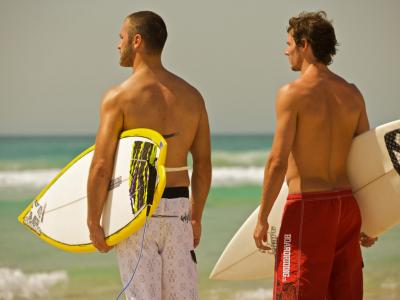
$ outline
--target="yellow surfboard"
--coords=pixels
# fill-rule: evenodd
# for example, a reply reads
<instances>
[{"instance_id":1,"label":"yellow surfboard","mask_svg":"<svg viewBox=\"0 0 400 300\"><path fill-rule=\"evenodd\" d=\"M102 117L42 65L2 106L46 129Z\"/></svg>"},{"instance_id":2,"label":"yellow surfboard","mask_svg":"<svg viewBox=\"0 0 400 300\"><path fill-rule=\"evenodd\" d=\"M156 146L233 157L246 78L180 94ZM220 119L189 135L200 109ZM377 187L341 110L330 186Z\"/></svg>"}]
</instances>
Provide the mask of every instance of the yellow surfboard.
<instances>
[{"instance_id":1,"label":"yellow surfboard","mask_svg":"<svg viewBox=\"0 0 400 300\"><path fill-rule=\"evenodd\" d=\"M117 244L141 228L146 223L146 209L150 208L149 217L153 214L162 196L166 184L165 163L167 148L167 144L164 138L158 132L148 129L140 128L123 132L120 137L115 159L113 176L109 188L108 198L105 204L101 221L105 234L107 244L111 246ZM39 194L34 200L19 216L18 220L39 238L52 245L63 250L74 252L89 252L96 251L89 238L89 232L87 226L87 183L90 165L93 157L95 145L84 151L69 163Z\"/></svg>"}]
</instances>

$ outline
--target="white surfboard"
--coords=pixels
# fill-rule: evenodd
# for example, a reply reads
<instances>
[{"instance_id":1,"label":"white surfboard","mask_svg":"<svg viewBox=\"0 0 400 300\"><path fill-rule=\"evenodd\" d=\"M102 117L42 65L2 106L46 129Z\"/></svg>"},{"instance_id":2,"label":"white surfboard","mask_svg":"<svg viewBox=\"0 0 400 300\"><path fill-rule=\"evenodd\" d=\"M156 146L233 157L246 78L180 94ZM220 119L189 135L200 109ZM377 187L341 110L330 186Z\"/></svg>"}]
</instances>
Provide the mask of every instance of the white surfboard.
<instances>
[{"instance_id":1,"label":"white surfboard","mask_svg":"<svg viewBox=\"0 0 400 300\"><path fill-rule=\"evenodd\" d=\"M372 237L380 235L400 222L400 120L377 127L355 138L350 151L348 162L348 174L353 191L360 208L362 219L362 232ZM272 277L274 269L276 245L276 238L279 232L283 210L287 195L287 188L284 184L268 218L270 226L268 237L268 243L273 249L267 253L260 253L255 245L253 234L257 221L259 207L255 210L240 228L225 249L215 266L210 276L211 279L233 280L251 280Z\"/></svg>"},{"instance_id":2,"label":"white surfboard","mask_svg":"<svg viewBox=\"0 0 400 300\"><path fill-rule=\"evenodd\" d=\"M162 136L155 131L141 128L123 132L117 149L112 180L109 187L108 199L105 204L101 221L105 233L107 245L113 246L139 229L145 222L148 204L152 202L150 215L154 212L162 195L165 185L165 171L164 166L167 148L167 144ZM54 246L67 251L78 252L88 252L96 250L89 239L89 232L87 226L87 183L90 165L93 157L94 145L83 152L66 166L19 216L19 221L32 231L36 235L43 240Z\"/></svg>"},{"instance_id":3,"label":"white surfboard","mask_svg":"<svg viewBox=\"0 0 400 300\"><path fill-rule=\"evenodd\" d=\"M348 174L352 188L359 205L363 222L361 230L372 238L380 235L400 222L400 119L378 127L355 138L352 144L348 162Z\"/></svg>"},{"instance_id":4,"label":"white surfboard","mask_svg":"<svg viewBox=\"0 0 400 300\"><path fill-rule=\"evenodd\" d=\"M283 212L284 206L288 193L288 189L285 183L280 192L268 218L269 226L267 243L272 249L265 253L261 253L256 246L253 237L254 230L257 222L259 207L253 212L236 233L225 249L214 268L210 276L211 279L238 280L253 280L273 276L274 268L273 268L275 259L274 256L277 245L277 235L278 237L281 221L281 216Z\"/></svg>"}]
</instances>

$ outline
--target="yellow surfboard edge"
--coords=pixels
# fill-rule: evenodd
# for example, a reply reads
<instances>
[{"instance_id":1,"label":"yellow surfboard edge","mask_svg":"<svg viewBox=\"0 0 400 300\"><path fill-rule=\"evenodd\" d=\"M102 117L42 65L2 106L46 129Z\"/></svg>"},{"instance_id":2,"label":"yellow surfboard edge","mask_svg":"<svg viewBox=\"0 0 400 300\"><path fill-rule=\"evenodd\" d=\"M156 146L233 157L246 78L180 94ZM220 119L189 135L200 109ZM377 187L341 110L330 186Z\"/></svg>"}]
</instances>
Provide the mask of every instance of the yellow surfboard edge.
<instances>
[{"instance_id":1,"label":"yellow surfboard edge","mask_svg":"<svg viewBox=\"0 0 400 300\"><path fill-rule=\"evenodd\" d=\"M35 201L39 201L41 198L58 179L73 165L83 157L95 149L95 144L85 150L68 163L36 197L18 217L18 221L41 239L51 245L62 250L79 253L86 252L94 252L98 250L91 244L83 244L71 245L60 242L49 237L43 233L39 233L34 230L24 222L25 216L30 212ZM167 143L161 134L153 130L145 128L138 128L125 131L120 134L120 139L128 137L142 137L150 139L159 147L160 151L157 163L158 180L156 183L156 187L154 192L153 203L150 210L149 217L154 213L161 199L166 183L165 163L167 151ZM118 231L106 238L107 245L114 246L128 237L143 227L146 221L146 207L143 207L134 220L129 223Z\"/></svg>"}]
</instances>

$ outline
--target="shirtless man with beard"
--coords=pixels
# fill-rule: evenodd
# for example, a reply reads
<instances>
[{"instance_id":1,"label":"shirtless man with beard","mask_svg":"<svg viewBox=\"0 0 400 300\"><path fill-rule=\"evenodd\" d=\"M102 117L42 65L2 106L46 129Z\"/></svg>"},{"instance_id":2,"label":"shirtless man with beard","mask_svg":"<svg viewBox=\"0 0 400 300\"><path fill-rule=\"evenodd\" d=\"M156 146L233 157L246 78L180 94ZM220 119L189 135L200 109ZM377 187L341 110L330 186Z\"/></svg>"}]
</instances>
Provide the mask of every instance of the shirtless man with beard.
<instances>
[{"instance_id":1,"label":"shirtless man with beard","mask_svg":"<svg viewBox=\"0 0 400 300\"><path fill-rule=\"evenodd\" d=\"M100 123L96 139L96 145L88 182L88 225L92 242L99 251L106 252L111 249L105 242L103 229L99 223L113 170L115 152L121 131L137 128L147 128L155 130L167 138L168 150L166 161L167 179L166 188L156 212L148 222L142 257L134 280L125 292L127 299L145 300L172 299L198 300L196 265L194 249L199 244L201 235L201 219L211 180L210 135L207 113L204 101L199 92L185 81L164 68L161 61L161 53L167 37L167 32L165 24L161 17L151 11L140 11L132 14L126 18L121 29L119 49L121 54L120 66L133 68L134 73L118 86L110 89L105 95L101 106ZM116 246L120 272L124 284L128 283L139 256L143 228ZM193 158L193 173L190 181L187 165L187 157L190 152ZM189 200L189 186L191 182L191 195Z\"/></svg>"}]
</instances>

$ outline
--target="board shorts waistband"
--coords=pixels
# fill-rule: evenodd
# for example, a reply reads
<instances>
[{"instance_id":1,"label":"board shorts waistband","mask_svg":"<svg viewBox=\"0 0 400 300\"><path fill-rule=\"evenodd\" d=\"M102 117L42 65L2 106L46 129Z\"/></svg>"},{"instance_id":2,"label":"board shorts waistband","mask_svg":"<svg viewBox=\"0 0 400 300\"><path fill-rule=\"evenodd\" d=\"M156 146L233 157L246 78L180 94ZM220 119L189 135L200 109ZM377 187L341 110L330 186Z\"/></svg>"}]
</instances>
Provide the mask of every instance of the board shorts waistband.
<instances>
[{"instance_id":1,"label":"board shorts waistband","mask_svg":"<svg viewBox=\"0 0 400 300\"><path fill-rule=\"evenodd\" d=\"M324 191L311 192L297 193L289 194L287 198L288 201L296 201L303 200L308 201L308 200L312 201L317 200L330 200L340 198L352 197L353 193L351 189L349 188L345 188L341 189Z\"/></svg>"},{"instance_id":2,"label":"board shorts waistband","mask_svg":"<svg viewBox=\"0 0 400 300\"><path fill-rule=\"evenodd\" d=\"M186 186L182 186L178 187L167 187L165 188L163 193L162 198L170 199L179 198L189 198L189 188Z\"/></svg>"}]
</instances>

